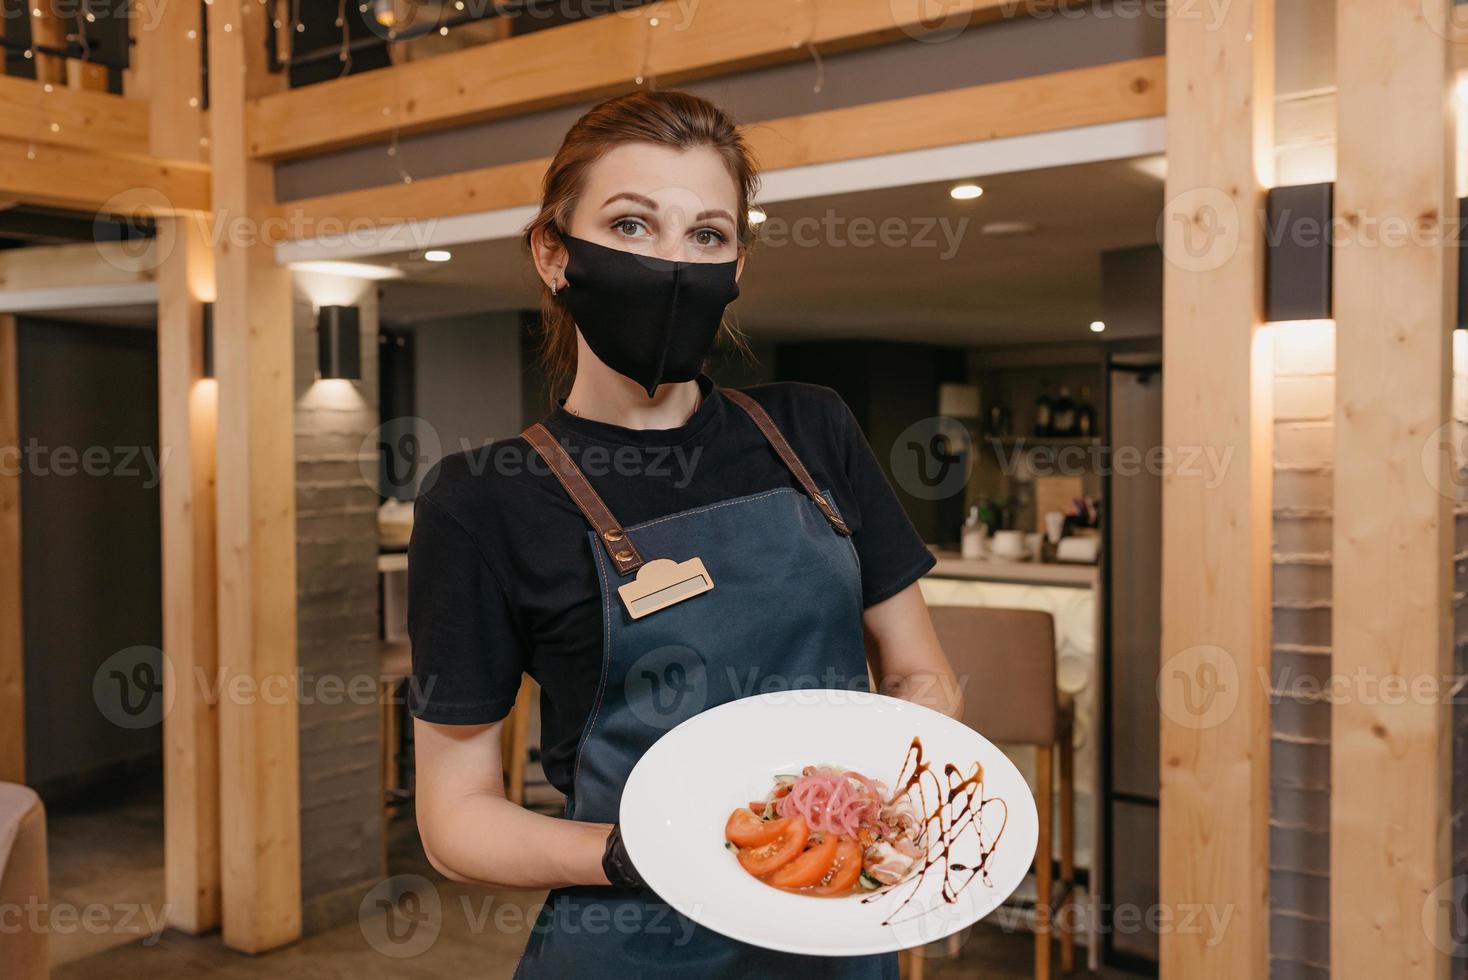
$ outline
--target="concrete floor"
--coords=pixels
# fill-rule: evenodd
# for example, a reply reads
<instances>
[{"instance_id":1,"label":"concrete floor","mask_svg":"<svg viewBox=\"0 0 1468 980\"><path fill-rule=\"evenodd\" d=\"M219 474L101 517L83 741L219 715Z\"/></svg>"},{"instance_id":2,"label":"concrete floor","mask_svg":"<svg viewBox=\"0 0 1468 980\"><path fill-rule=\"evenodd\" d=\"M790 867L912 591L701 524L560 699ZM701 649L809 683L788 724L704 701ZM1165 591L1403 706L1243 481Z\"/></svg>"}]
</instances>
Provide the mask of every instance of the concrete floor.
<instances>
[{"instance_id":1,"label":"concrete floor","mask_svg":"<svg viewBox=\"0 0 1468 980\"><path fill-rule=\"evenodd\" d=\"M58 811L50 817L53 905L58 914L72 906L93 918L70 915L74 927L63 931L61 918L53 918L52 955L54 980L193 980L203 977L237 980L287 977L296 980L441 980L445 978L506 978L511 975L541 895L537 893L493 893L444 881L425 861L411 817L393 822L391 848L393 877L367 898L360 921L311 937L268 955L250 957L224 949L217 934L195 937L151 927L163 917L161 793L157 786L136 787L125 799L113 798L106 809ZM946 958L940 944L926 963L925 980L956 980L982 977L1021 980L1032 976L1032 938L1026 931L1007 932L986 924L970 932L956 958ZM389 888L420 902L407 916L389 919L373 910L386 903ZM1107 970L1099 976L1121 980L1134 975Z\"/></svg>"}]
</instances>

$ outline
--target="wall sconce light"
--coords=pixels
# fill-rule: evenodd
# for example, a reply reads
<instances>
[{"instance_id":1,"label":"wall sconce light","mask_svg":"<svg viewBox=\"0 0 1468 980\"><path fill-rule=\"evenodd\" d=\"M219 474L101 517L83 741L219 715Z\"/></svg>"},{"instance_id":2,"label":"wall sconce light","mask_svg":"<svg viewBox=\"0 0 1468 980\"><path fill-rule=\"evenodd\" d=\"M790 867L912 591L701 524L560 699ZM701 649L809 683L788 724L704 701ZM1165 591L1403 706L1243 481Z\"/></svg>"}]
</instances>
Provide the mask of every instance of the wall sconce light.
<instances>
[{"instance_id":1,"label":"wall sconce light","mask_svg":"<svg viewBox=\"0 0 1468 980\"><path fill-rule=\"evenodd\" d=\"M215 378L214 363L214 304L206 301L203 305L202 322L202 377L210 379Z\"/></svg>"},{"instance_id":2,"label":"wall sconce light","mask_svg":"<svg viewBox=\"0 0 1468 980\"><path fill-rule=\"evenodd\" d=\"M1268 193L1267 219L1265 320L1269 322L1325 320L1332 319L1333 247L1333 183L1276 187ZM1459 233L1468 221L1468 198L1461 198L1457 223L1448 245L1456 249L1459 274L1456 324L1459 329L1468 328L1468 248L1463 248Z\"/></svg>"},{"instance_id":3,"label":"wall sconce light","mask_svg":"<svg viewBox=\"0 0 1468 980\"><path fill-rule=\"evenodd\" d=\"M323 306L319 308L317 324L319 356L319 376L323 379L361 379L360 325L359 308L347 306Z\"/></svg>"},{"instance_id":4,"label":"wall sconce light","mask_svg":"<svg viewBox=\"0 0 1468 980\"><path fill-rule=\"evenodd\" d=\"M1269 322L1330 319L1332 315L1332 239L1333 183L1273 187L1267 195L1267 212L1265 275L1265 320Z\"/></svg>"}]
</instances>

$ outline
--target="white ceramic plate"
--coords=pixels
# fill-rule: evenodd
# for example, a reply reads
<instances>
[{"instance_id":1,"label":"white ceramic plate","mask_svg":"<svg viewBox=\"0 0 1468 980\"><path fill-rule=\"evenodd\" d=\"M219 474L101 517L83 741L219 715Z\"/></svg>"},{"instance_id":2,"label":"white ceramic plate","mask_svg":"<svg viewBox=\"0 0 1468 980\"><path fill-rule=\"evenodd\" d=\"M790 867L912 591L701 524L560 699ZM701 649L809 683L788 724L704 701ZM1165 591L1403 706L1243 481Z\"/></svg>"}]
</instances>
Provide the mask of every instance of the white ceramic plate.
<instances>
[{"instance_id":1,"label":"white ceramic plate","mask_svg":"<svg viewBox=\"0 0 1468 980\"><path fill-rule=\"evenodd\" d=\"M664 901L703 926L740 941L784 952L833 956L865 955L914 947L957 932L995 910L1023 881L1036 851L1038 826L1035 803L1022 775L1000 750L972 729L933 710L877 694L836 690L800 690L757 695L712 708L676 726L651 747L631 772L621 800L620 819L627 850L640 874ZM936 863L923 875L864 897L820 898L779 891L747 874L724 844L723 829L731 811L766 795L776 773L798 772L807 764L833 764L863 772L893 788L912 770L910 750L916 736L933 777L925 778L929 811L935 810L939 783L947 800L946 762L959 767L961 779L983 766L981 837L971 826L946 836L954 841L944 862L942 834L929 833L929 855ZM944 826L963 822L963 797L944 808ZM985 874L971 875L986 850ZM945 888L944 864L954 865Z\"/></svg>"}]
</instances>

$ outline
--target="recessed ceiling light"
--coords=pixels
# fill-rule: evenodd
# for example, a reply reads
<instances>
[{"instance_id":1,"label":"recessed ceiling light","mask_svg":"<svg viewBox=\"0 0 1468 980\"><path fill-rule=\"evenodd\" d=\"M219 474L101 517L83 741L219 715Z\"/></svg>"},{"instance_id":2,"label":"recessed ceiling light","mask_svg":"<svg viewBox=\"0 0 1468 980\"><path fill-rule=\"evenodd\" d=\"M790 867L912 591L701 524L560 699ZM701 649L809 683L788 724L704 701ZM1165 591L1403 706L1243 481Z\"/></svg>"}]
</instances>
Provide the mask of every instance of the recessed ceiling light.
<instances>
[{"instance_id":1,"label":"recessed ceiling light","mask_svg":"<svg viewBox=\"0 0 1468 980\"><path fill-rule=\"evenodd\" d=\"M423 257L426 261L440 263L452 260L452 254L450 251L441 249L433 249L425 252Z\"/></svg>"},{"instance_id":2,"label":"recessed ceiling light","mask_svg":"<svg viewBox=\"0 0 1468 980\"><path fill-rule=\"evenodd\" d=\"M1103 332L1107 327L1103 321L1098 320L1090 322L1090 332L1097 333Z\"/></svg>"},{"instance_id":3,"label":"recessed ceiling light","mask_svg":"<svg viewBox=\"0 0 1468 980\"><path fill-rule=\"evenodd\" d=\"M765 211L758 207L750 207L748 211L748 220L751 225L758 225L767 220L767 215Z\"/></svg>"},{"instance_id":4,"label":"recessed ceiling light","mask_svg":"<svg viewBox=\"0 0 1468 980\"><path fill-rule=\"evenodd\" d=\"M976 184L968 183L955 185L950 191L950 196L956 200L970 200L979 198L983 193L983 189Z\"/></svg>"},{"instance_id":5,"label":"recessed ceiling light","mask_svg":"<svg viewBox=\"0 0 1468 980\"><path fill-rule=\"evenodd\" d=\"M402 278L405 274L399 269L370 263L329 260L308 260L290 263L289 268L294 271L316 273L346 277L375 280L384 280Z\"/></svg>"},{"instance_id":6,"label":"recessed ceiling light","mask_svg":"<svg viewBox=\"0 0 1468 980\"><path fill-rule=\"evenodd\" d=\"M1030 234L1037 230L1037 226L1029 222L1015 221L988 222L980 227L981 234L992 236L1014 236Z\"/></svg>"}]
</instances>

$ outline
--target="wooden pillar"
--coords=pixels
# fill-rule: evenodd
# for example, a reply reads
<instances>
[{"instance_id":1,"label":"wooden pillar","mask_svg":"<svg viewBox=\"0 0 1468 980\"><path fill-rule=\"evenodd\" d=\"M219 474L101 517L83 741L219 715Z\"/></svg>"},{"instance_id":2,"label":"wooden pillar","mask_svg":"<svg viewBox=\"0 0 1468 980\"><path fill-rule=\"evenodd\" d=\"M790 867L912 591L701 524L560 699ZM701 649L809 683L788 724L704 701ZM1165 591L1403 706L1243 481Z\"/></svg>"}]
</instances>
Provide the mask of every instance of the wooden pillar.
<instances>
[{"instance_id":1,"label":"wooden pillar","mask_svg":"<svg viewBox=\"0 0 1468 980\"><path fill-rule=\"evenodd\" d=\"M160 440L171 451L161 486L164 651L171 661L177 688L171 696L172 709L164 724L165 885L170 927L196 934L219 927L221 902L219 708L199 679L217 677L218 651L216 516L215 496L217 385L204 377L203 308L215 295L212 245L206 215L183 215L159 220L158 356ZM207 161L202 139L201 4L159 4L148 29L137 32L130 97L146 99L150 107L150 151L156 158Z\"/></svg>"},{"instance_id":2,"label":"wooden pillar","mask_svg":"<svg viewBox=\"0 0 1468 980\"><path fill-rule=\"evenodd\" d=\"M18 354L16 317L0 313L0 781L23 783L25 779L24 653L22 615L20 484L22 464L18 412Z\"/></svg>"},{"instance_id":3,"label":"wooden pillar","mask_svg":"<svg viewBox=\"0 0 1468 980\"><path fill-rule=\"evenodd\" d=\"M1160 970L1165 980L1266 978L1268 974L1268 690L1257 678L1269 666L1272 406L1269 347L1262 323L1264 243L1260 220L1273 155L1273 0L1238 0L1219 9L1217 17L1170 15L1167 24L1167 175L1165 223L1163 442L1170 454L1163 480L1160 816L1160 900L1172 927L1161 932Z\"/></svg>"},{"instance_id":4,"label":"wooden pillar","mask_svg":"<svg viewBox=\"0 0 1468 980\"><path fill-rule=\"evenodd\" d=\"M23 5L30 11L31 46L63 50L67 47L67 25L50 3L31 0ZM38 82L62 86L67 84L67 59L56 55L37 51L34 56L36 78Z\"/></svg>"},{"instance_id":5,"label":"wooden pillar","mask_svg":"<svg viewBox=\"0 0 1468 980\"><path fill-rule=\"evenodd\" d=\"M152 155L164 159L198 161L208 161L205 137L201 64L203 37L200 3L157 3L151 13L150 28L137 31L134 64L129 71L127 96L148 100L150 112L149 131Z\"/></svg>"},{"instance_id":6,"label":"wooden pillar","mask_svg":"<svg viewBox=\"0 0 1468 980\"><path fill-rule=\"evenodd\" d=\"M1342 977L1446 978L1449 970L1450 716L1442 681L1451 673L1451 500L1456 486L1449 446L1451 339L1456 303L1456 227L1448 24L1451 0L1340 1L1336 6L1338 105L1337 241L1335 260L1336 368L1333 614L1333 675L1351 682L1333 707L1331 837L1331 974Z\"/></svg>"},{"instance_id":7,"label":"wooden pillar","mask_svg":"<svg viewBox=\"0 0 1468 980\"><path fill-rule=\"evenodd\" d=\"M292 308L290 271L275 265L272 247L261 236L260 217L273 202L273 173L269 165L249 160L244 103L277 86L266 68L267 9L253 0L217 0L208 7L213 181L216 234L215 362L219 401L217 486L219 570L219 660L226 677L247 680L245 696L226 693L220 704L223 938L228 947L258 953L293 941L301 930L296 599L296 563Z\"/></svg>"},{"instance_id":8,"label":"wooden pillar","mask_svg":"<svg viewBox=\"0 0 1468 980\"><path fill-rule=\"evenodd\" d=\"M158 273L158 357L160 444L169 451L161 485L163 604L163 648L177 686L164 724L165 882L170 926L196 935L220 925L219 740L217 704L208 696L218 669L215 474L217 403L215 382L204 378L204 305L214 294L213 258L204 215L165 219L159 226L161 263Z\"/></svg>"}]
</instances>

